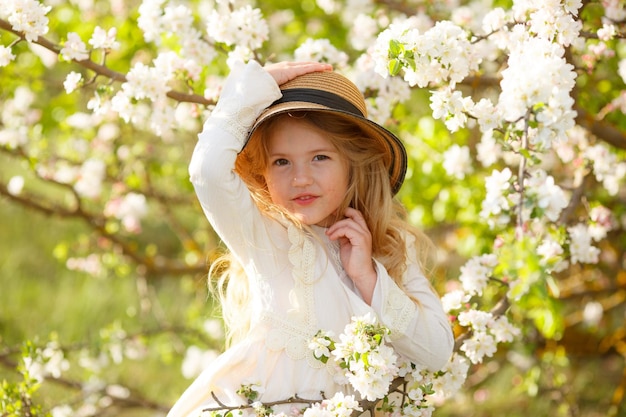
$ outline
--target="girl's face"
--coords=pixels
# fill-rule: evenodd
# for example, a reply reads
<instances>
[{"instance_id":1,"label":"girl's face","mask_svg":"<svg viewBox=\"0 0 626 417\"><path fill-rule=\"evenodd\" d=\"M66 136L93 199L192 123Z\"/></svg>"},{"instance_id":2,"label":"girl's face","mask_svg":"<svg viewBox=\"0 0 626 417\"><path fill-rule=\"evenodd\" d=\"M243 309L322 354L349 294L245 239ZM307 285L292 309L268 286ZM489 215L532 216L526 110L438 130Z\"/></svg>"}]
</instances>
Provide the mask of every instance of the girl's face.
<instances>
[{"instance_id":1,"label":"girl's face","mask_svg":"<svg viewBox=\"0 0 626 417\"><path fill-rule=\"evenodd\" d=\"M349 164L323 132L298 119L287 117L275 126L267 144L269 156L265 176L271 198L274 203L283 207L304 224L328 227L337 220L337 209L343 201L348 188Z\"/></svg>"}]
</instances>

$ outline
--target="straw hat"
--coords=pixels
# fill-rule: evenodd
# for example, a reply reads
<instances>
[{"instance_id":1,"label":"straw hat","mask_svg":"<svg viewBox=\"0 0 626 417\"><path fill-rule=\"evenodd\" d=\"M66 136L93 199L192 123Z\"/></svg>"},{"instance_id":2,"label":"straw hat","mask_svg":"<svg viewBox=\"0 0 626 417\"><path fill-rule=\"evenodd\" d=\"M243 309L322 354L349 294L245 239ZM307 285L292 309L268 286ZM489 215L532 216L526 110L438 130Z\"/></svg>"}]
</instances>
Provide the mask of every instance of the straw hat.
<instances>
[{"instance_id":1,"label":"straw hat","mask_svg":"<svg viewBox=\"0 0 626 417\"><path fill-rule=\"evenodd\" d=\"M393 195L398 192L404 180L407 167L407 155L403 144L395 135L383 127L367 118L367 110L364 98L354 83L338 73L329 71L327 72L313 72L298 77L280 86L283 96L270 105L256 120L249 134L248 139L260 124L272 117L285 113L295 111L312 111L329 112L347 118L361 128L365 134L381 142L386 150L388 167L392 191Z\"/></svg>"}]
</instances>

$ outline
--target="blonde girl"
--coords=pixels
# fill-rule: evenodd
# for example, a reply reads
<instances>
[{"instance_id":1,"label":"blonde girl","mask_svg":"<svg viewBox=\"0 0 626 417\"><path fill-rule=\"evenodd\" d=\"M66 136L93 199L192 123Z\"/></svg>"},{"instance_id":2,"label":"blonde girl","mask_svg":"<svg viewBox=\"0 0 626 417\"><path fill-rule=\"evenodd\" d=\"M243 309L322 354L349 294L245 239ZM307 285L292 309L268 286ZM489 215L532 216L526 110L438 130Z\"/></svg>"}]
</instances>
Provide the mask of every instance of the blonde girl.
<instances>
[{"instance_id":1,"label":"blonde girl","mask_svg":"<svg viewBox=\"0 0 626 417\"><path fill-rule=\"evenodd\" d=\"M391 343L396 353L431 370L439 370L451 356L453 337L439 300L424 274L423 257L428 240L405 220L404 210L394 197L403 182L406 170L406 153L400 140L385 128L368 119L364 99L355 85L325 64L308 62L276 64L263 68L253 61L234 67L225 84L218 104L205 124L190 164L190 175L204 213L229 250L230 268L220 269L223 312L233 340L228 349L197 378L170 411L169 417L197 416L204 409L223 404L234 406L247 402L238 392L243 385L257 386L261 402L269 403L294 397L322 399L340 391L353 394L352 389L335 378L336 369L317 360L307 346L319 329L339 334L353 317L371 313L391 331Z\"/></svg>"}]
</instances>

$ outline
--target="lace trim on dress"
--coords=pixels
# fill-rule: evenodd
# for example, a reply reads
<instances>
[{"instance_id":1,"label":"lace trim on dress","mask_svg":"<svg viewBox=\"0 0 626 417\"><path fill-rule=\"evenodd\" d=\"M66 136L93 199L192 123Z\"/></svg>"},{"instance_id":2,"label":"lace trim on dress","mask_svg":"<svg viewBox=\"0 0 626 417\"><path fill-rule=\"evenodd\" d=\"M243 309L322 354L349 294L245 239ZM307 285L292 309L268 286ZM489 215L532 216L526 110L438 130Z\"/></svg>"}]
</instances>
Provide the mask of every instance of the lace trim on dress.
<instances>
[{"instance_id":1,"label":"lace trim on dress","mask_svg":"<svg viewBox=\"0 0 626 417\"><path fill-rule=\"evenodd\" d=\"M306 360L307 364L312 368L317 369L323 368L325 364L315 358L313 352L308 346L316 332L315 329L299 327L276 315L265 314L262 318L263 321L270 323L271 327L267 334L266 341L267 347L271 350L284 350L287 356L294 360Z\"/></svg>"},{"instance_id":2,"label":"lace trim on dress","mask_svg":"<svg viewBox=\"0 0 626 417\"><path fill-rule=\"evenodd\" d=\"M313 286L316 280L314 273L316 248L312 241L297 226L290 224L288 228L288 237L291 243L288 253L288 258L293 267L292 274L294 281L294 288L291 293L292 310L288 312L288 319L272 314L265 314L261 319L271 325L267 338L267 347L273 350L284 350L291 359L298 360L305 359L310 367L317 369L324 368L325 364L315 358L312 351L308 345L319 329L315 318Z\"/></svg>"},{"instance_id":3,"label":"lace trim on dress","mask_svg":"<svg viewBox=\"0 0 626 417\"><path fill-rule=\"evenodd\" d=\"M237 98L222 97L211 115L211 120L220 126L224 130L240 140L243 146L243 141L247 138L250 127L256 118L257 112L254 107L241 105L241 100Z\"/></svg>"},{"instance_id":4,"label":"lace trim on dress","mask_svg":"<svg viewBox=\"0 0 626 417\"><path fill-rule=\"evenodd\" d=\"M391 332L390 337L393 339L395 335L400 335L404 334L411 321L414 316L415 311L417 307L411 298L406 295L397 285L393 284L389 285L389 289L383 309L383 316L389 321L386 324L389 328Z\"/></svg>"}]
</instances>

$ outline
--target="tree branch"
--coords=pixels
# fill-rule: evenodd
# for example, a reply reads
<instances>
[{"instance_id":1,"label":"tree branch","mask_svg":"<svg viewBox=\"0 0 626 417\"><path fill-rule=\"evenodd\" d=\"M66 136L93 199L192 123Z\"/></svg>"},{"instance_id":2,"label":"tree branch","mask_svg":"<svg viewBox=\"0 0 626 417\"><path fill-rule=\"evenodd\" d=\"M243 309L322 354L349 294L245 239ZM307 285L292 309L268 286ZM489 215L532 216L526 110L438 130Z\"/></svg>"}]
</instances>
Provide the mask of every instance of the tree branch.
<instances>
[{"instance_id":1,"label":"tree branch","mask_svg":"<svg viewBox=\"0 0 626 417\"><path fill-rule=\"evenodd\" d=\"M77 64L97 74L118 82L126 82L127 79L125 75L95 62L90 59L80 61L72 60ZM202 96L197 94L180 92L181 91L170 90L167 94L168 97L179 102L188 102L208 106L216 103L213 101L209 100ZM61 49L58 45L41 36L32 42L37 44L60 56ZM24 34L13 29L11 24L5 20L0 19L0 28L10 32L19 37L20 39L25 40Z\"/></svg>"},{"instance_id":2,"label":"tree branch","mask_svg":"<svg viewBox=\"0 0 626 417\"><path fill-rule=\"evenodd\" d=\"M601 140L612 145L613 146L620 149L626 149L626 133L620 130L614 126L604 121L598 119L581 108L579 107L575 107L575 111L577 112L576 123L589 131Z\"/></svg>"}]
</instances>

